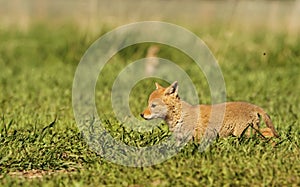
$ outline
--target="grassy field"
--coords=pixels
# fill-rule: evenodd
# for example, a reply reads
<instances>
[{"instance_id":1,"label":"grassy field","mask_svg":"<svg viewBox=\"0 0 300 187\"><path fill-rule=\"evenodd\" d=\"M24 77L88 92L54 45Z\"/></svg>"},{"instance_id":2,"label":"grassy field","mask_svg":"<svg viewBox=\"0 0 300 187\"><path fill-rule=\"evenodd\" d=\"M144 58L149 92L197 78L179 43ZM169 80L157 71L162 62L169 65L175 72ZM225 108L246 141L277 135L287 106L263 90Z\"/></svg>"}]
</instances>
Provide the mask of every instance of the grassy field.
<instances>
[{"instance_id":1,"label":"grassy field","mask_svg":"<svg viewBox=\"0 0 300 187\"><path fill-rule=\"evenodd\" d=\"M264 108L270 115L281 137L274 141L278 143L274 148L271 143L259 138L229 138L216 140L205 152L199 153L197 143L190 143L175 156L161 164L142 168L127 167L111 163L90 150L78 129L74 119L72 107L72 82L76 68L85 51L97 38L111 29L106 27L96 35L80 32L73 26L56 26L34 25L27 32L10 29L0 30L0 166L0 186L102 186L106 185L117 186L224 186L300 186L300 125L299 121L300 101L300 38L279 33L265 31L249 32L220 28L192 29L198 36L204 40L218 60L226 82L227 100L234 101L241 100L251 102ZM115 78L122 69L131 62L145 56L148 44L141 44L125 49L113 57L107 65L97 84L96 96L98 111L106 122L105 126L116 139L123 140L128 144L137 145L137 142L146 140L151 145L170 133L162 123L160 128L155 128L152 133L145 134L141 140L138 132L128 132L115 119L109 102L111 87ZM194 82L201 102L210 103L210 95L205 78L190 65L193 61L174 49L162 46L158 56L174 61L186 71ZM130 94L130 104L133 114L137 116L146 106L148 96L153 89L154 79L149 78L139 82ZM164 81L158 80L165 85Z\"/></svg>"}]
</instances>

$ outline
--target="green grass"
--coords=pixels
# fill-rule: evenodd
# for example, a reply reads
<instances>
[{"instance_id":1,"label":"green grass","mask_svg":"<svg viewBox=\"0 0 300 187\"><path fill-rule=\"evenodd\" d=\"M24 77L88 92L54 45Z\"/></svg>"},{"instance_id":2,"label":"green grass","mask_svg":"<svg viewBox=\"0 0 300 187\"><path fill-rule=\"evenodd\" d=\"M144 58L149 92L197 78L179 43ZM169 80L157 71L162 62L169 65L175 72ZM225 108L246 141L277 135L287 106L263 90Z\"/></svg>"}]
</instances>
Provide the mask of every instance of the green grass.
<instances>
[{"instance_id":1,"label":"green grass","mask_svg":"<svg viewBox=\"0 0 300 187\"><path fill-rule=\"evenodd\" d=\"M142 168L134 168L113 164L90 150L80 133L74 119L72 107L72 83L77 64L90 44L109 29L102 30L96 37L76 30L76 26L53 27L38 25L32 27L26 32L9 29L0 31L0 180L0 186L70 186L99 186L106 185L127 186L131 185L144 186L221 186L225 185L262 186L300 186L300 126L299 122L300 98L300 38L282 33L274 33L266 31L250 33L222 28L210 28L203 30L197 28L193 31L206 42L218 60L226 82L227 100L243 100L259 105L269 113L281 137L275 147L261 138L229 138L216 140L205 152L198 152L198 145L191 142L175 156L161 164ZM145 56L148 43L130 47L115 55L106 66L97 83L96 93L97 107L104 125L114 137L130 145L143 146L152 145L170 134L164 124L155 127L151 133L142 134L122 129L122 124L115 119L109 99L114 79L123 68L131 62ZM161 46L160 56L178 63L190 76L195 83L200 101L204 103L210 103L209 88L203 75L191 65L191 59L172 48ZM154 80L166 85L164 81L149 78L141 81L134 87L130 95L130 107L136 117L146 107L148 95L154 88Z\"/></svg>"}]
</instances>

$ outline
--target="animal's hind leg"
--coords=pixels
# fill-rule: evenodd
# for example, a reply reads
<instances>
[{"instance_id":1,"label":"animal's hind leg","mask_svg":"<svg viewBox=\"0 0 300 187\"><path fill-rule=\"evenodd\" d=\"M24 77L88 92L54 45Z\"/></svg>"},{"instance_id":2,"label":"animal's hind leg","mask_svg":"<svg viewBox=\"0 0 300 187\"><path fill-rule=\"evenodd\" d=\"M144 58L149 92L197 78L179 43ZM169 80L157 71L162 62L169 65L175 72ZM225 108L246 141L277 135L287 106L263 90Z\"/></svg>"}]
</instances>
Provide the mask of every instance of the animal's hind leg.
<instances>
[{"instance_id":1,"label":"animal's hind leg","mask_svg":"<svg viewBox=\"0 0 300 187\"><path fill-rule=\"evenodd\" d=\"M250 126L253 128L250 128L254 130L254 134L258 133L261 137L265 138L268 137L272 137L274 136L272 130L269 128L268 127L264 128L260 128L260 120L261 122L260 117L261 119L260 115L257 115L257 117Z\"/></svg>"},{"instance_id":2,"label":"animal's hind leg","mask_svg":"<svg viewBox=\"0 0 300 187\"><path fill-rule=\"evenodd\" d=\"M260 131L259 130L260 120L259 116L255 116L249 124L249 127L247 128L245 133L247 137L250 137L257 134L261 135Z\"/></svg>"},{"instance_id":3,"label":"animal's hind leg","mask_svg":"<svg viewBox=\"0 0 300 187\"><path fill-rule=\"evenodd\" d=\"M261 134L265 137L273 137L274 135L271 129L269 128L263 128L259 130Z\"/></svg>"},{"instance_id":4,"label":"animal's hind leg","mask_svg":"<svg viewBox=\"0 0 300 187\"><path fill-rule=\"evenodd\" d=\"M252 120L250 120L246 123L244 124L248 124L241 127L243 128L239 128L237 132L236 130L234 133L235 136L243 136L250 137L257 134L257 133L258 132L259 135L260 133L258 131L259 131L259 127L260 121L258 115L254 120L252 116Z\"/></svg>"},{"instance_id":5,"label":"animal's hind leg","mask_svg":"<svg viewBox=\"0 0 300 187\"><path fill-rule=\"evenodd\" d=\"M274 135L271 128L268 127L264 128L260 128L260 121L261 117L258 113L257 117L258 116L256 123L256 127L257 127L256 129L258 130L260 135L265 138L268 137L273 137Z\"/></svg>"},{"instance_id":6,"label":"animal's hind leg","mask_svg":"<svg viewBox=\"0 0 300 187\"><path fill-rule=\"evenodd\" d=\"M265 138L264 133L261 131L260 126L260 117L261 116L257 115L250 124L248 129L247 130L246 134L249 138L252 134L253 135L259 134L258 135L263 137L264 138Z\"/></svg>"},{"instance_id":7,"label":"animal's hind leg","mask_svg":"<svg viewBox=\"0 0 300 187\"><path fill-rule=\"evenodd\" d=\"M254 134L254 130L252 128L250 124L246 127L246 129L242 132L241 136L245 136L249 138L250 137Z\"/></svg>"}]
</instances>

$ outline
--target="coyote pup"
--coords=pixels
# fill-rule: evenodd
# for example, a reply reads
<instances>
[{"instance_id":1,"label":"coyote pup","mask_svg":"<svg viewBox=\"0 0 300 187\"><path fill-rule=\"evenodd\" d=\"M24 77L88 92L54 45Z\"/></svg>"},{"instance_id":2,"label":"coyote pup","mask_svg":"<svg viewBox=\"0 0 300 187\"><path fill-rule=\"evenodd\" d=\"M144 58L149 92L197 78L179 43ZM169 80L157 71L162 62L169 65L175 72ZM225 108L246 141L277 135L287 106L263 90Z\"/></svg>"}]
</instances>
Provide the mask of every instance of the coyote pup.
<instances>
[{"instance_id":1,"label":"coyote pup","mask_svg":"<svg viewBox=\"0 0 300 187\"><path fill-rule=\"evenodd\" d=\"M149 120L157 118L161 118L166 121L171 132L178 130L177 126L179 125L181 130L187 130L192 133L194 139L200 140L209 124L211 124L210 117L212 110L216 111L213 118L218 117L218 111L221 111L223 119L219 121L223 124L219 124L218 133L217 131L219 137L235 136L239 137L245 133L249 135L251 128L252 128L257 132L264 137L278 137L277 133L268 114L261 108L252 104L244 102L229 102L212 105L199 105L193 106L186 102L181 100L178 94L178 83L176 81L168 87L166 89L155 82L156 88L151 94L148 101L148 106L141 115L144 119ZM259 128L260 122L260 118L262 118L268 128L261 129Z\"/></svg>"}]
</instances>

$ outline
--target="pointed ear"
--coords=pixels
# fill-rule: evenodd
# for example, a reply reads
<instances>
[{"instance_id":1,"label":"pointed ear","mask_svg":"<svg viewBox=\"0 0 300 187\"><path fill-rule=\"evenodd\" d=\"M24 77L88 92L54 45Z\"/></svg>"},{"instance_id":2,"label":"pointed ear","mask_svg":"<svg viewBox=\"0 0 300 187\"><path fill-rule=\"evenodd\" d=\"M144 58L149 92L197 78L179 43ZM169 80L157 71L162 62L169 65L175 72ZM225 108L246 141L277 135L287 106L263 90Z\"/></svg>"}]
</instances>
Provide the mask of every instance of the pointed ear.
<instances>
[{"instance_id":1,"label":"pointed ear","mask_svg":"<svg viewBox=\"0 0 300 187\"><path fill-rule=\"evenodd\" d=\"M176 81L174 82L168 87L166 89L164 93L166 94L164 95L168 95L173 94L178 95L178 82Z\"/></svg>"},{"instance_id":2,"label":"pointed ear","mask_svg":"<svg viewBox=\"0 0 300 187\"><path fill-rule=\"evenodd\" d=\"M156 82L155 84L156 88L157 89L164 88L161 86Z\"/></svg>"}]
</instances>

